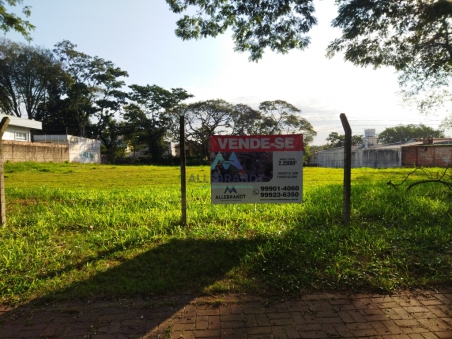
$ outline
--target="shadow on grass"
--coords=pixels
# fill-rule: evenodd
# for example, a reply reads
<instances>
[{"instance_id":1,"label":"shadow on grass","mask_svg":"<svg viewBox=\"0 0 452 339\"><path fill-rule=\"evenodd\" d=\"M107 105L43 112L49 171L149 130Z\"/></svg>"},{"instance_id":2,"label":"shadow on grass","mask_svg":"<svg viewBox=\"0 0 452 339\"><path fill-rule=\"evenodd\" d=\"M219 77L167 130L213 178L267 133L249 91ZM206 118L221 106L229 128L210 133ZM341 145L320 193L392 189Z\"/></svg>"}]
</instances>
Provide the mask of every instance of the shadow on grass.
<instances>
[{"instance_id":1,"label":"shadow on grass","mask_svg":"<svg viewBox=\"0 0 452 339\"><path fill-rule=\"evenodd\" d=\"M97 273L85 281L73 283L67 288L49 294L31 303L0 313L0 337L10 338L29 337L116 337L122 335L129 338L154 337L172 337L174 328L196 331L194 320L188 316L193 310L192 297L208 291L221 294L223 284L229 292L238 278L242 290L248 285L253 292L263 292L263 288L283 287L277 292L307 291L309 286L318 287L322 290L339 290L356 287L362 291L368 291L381 285L383 278L403 273L405 280L430 274L426 267L434 268L436 272L443 272L439 282L446 284L451 282L448 255L440 244L435 247L434 258L443 255L446 261L438 264L428 258L433 241L439 241L435 235L418 237L406 241L396 240L399 247L394 247L392 241L381 247L371 246L364 248L362 244L372 244L384 236L352 227L323 227L319 225L315 227L293 230L279 237L231 240L173 239L102 272ZM83 269L83 263L47 275L65 274L71 269ZM114 257L114 252L102 253L97 260L107 260ZM390 256L397 256L400 260L391 264L385 260ZM418 258L426 258L420 267L413 265ZM345 243L355 238L356 248ZM132 299L140 300L141 304L131 304ZM185 326L176 321L186 321Z\"/></svg>"},{"instance_id":2,"label":"shadow on grass","mask_svg":"<svg viewBox=\"0 0 452 339\"><path fill-rule=\"evenodd\" d=\"M221 240L217 241L211 240L173 239L150 250L136 256L132 259L125 261L119 265L100 273L85 281L75 283L66 289L46 296L51 299L80 298L86 299L103 298L125 298L133 296L148 297L165 294L178 293L203 293L205 289L219 280L224 279L232 269L239 267L242 259L249 253L255 252L257 247L262 244L265 240Z\"/></svg>"},{"instance_id":3,"label":"shadow on grass","mask_svg":"<svg viewBox=\"0 0 452 339\"><path fill-rule=\"evenodd\" d=\"M73 283L69 287L46 295L32 302L20 306L14 309L0 310L0 337L15 338L27 336L44 337L76 337L95 338L97 334L112 337L122 334L130 338L140 338L150 333L166 337L171 329L166 320L187 309L194 296L199 295L213 285L212 292L221 292L222 283L230 283L229 272L239 267L242 259L250 252L254 252L265 240L233 240L229 241L189 240L173 239L103 272L98 273L84 281ZM57 274L64 274L73 269L82 269L84 262L49 274L45 277L51 277ZM142 305L131 305L129 301L135 298L142 301ZM109 256L105 253L97 259L106 260Z\"/></svg>"}]
</instances>

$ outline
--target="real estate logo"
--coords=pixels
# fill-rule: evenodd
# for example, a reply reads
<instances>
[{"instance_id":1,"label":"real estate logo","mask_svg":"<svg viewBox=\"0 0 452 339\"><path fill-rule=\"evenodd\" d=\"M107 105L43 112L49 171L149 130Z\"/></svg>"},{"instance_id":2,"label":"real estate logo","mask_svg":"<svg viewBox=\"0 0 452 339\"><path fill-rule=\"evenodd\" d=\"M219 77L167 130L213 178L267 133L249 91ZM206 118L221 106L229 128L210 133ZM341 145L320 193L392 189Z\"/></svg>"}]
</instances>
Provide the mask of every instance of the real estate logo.
<instances>
[{"instance_id":1,"label":"real estate logo","mask_svg":"<svg viewBox=\"0 0 452 339\"><path fill-rule=\"evenodd\" d=\"M235 153L233 152L230 156L228 160L225 160L225 159L221 153L219 151L213 162L210 169L214 170L218 164L221 164L225 170L228 170L231 165L235 166L237 169L242 170L243 168L240 163Z\"/></svg>"},{"instance_id":2,"label":"real estate logo","mask_svg":"<svg viewBox=\"0 0 452 339\"><path fill-rule=\"evenodd\" d=\"M225 193L236 193L237 195L237 192L234 186L231 187L233 188L229 188L229 186L227 186L224 192Z\"/></svg>"}]
</instances>

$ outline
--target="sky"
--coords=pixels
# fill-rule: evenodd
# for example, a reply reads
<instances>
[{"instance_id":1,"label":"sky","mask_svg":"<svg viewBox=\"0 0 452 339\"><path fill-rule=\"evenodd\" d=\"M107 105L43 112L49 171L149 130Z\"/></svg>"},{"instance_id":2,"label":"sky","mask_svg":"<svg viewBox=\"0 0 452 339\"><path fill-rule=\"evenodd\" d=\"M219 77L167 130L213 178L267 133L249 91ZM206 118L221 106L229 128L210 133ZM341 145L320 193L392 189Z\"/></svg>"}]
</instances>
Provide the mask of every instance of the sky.
<instances>
[{"instance_id":1,"label":"sky","mask_svg":"<svg viewBox=\"0 0 452 339\"><path fill-rule=\"evenodd\" d=\"M241 103L257 108L260 102L272 100L284 100L301 109L301 116L307 119L318 133L314 140L313 145L326 144L326 139L331 132L344 134L339 115L345 113L349 121L353 134L364 134L364 129L375 129L377 134L385 129L399 124L422 123L436 129L446 114L426 115L420 114L413 108L404 105L398 93L399 89L395 72L389 68L374 69L357 67L344 61L342 56L338 55L331 59L325 58L327 43L340 36L340 31L329 26L337 11L333 0L315 0L317 24L309 34L311 41L309 48L303 51L292 51L284 55L267 51L258 63L248 61L249 53L236 53L230 31L216 38L183 41L175 36L176 22L182 15L172 13L164 0L24 0L23 5L32 6L32 14L28 19L36 28L31 34L33 40L31 44L49 48L66 39L75 44L80 52L110 60L130 75L125 80L126 84L157 85L168 89L182 87L195 96L190 101L214 99L223 99L234 104ZM9 31L5 37L14 41L26 42L22 35ZM446 136L452 136L452 130L446 130Z\"/></svg>"}]
</instances>

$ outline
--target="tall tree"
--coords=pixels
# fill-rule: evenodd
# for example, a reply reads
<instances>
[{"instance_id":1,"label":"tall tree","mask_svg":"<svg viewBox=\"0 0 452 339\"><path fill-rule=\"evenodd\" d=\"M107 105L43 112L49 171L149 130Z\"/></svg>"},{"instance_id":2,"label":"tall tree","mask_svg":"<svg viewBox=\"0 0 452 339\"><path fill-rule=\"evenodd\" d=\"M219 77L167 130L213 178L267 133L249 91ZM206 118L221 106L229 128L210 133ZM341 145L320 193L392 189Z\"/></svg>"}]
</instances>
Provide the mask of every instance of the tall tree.
<instances>
[{"instance_id":1,"label":"tall tree","mask_svg":"<svg viewBox=\"0 0 452 339\"><path fill-rule=\"evenodd\" d=\"M263 117L261 112L250 107L250 106L243 104L237 104L233 106L231 113L231 120L230 125L232 126L232 130L231 135L254 135L260 133L260 129L261 121Z\"/></svg>"},{"instance_id":2,"label":"tall tree","mask_svg":"<svg viewBox=\"0 0 452 339\"><path fill-rule=\"evenodd\" d=\"M242 135L275 134L282 134L303 133L305 144L311 142L316 134L311 124L305 119L299 116L300 110L294 106L282 100L270 101L263 102L259 106L259 110L255 110L248 106L243 104L239 104L233 105L221 99L197 102L183 107L186 116L187 124L187 139L193 142L192 147L197 154L208 157L210 153L210 137L215 134Z\"/></svg>"},{"instance_id":3,"label":"tall tree","mask_svg":"<svg viewBox=\"0 0 452 339\"><path fill-rule=\"evenodd\" d=\"M221 99L196 102L182 107L182 111L185 113L186 129L186 136L187 140L191 141L191 146L196 155L197 154L208 158L210 153L210 137L215 134L228 134L231 126L232 119L233 105Z\"/></svg>"},{"instance_id":4,"label":"tall tree","mask_svg":"<svg viewBox=\"0 0 452 339\"><path fill-rule=\"evenodd\" d=\"M150 86L130 85L131 92L128 95L130 102L124 109L125 111L123 117L127 122L129 134L134 138L129 141L144 143L148 145L150 154L153 160L157 160L162 157L164 150L164 139L168 134L171 128L172 119L175 114L173 111L185 100L193 96L181 88L168 90L155 85Z\"/></svg>"},{"instance_id":5,"label":"tall tree","mask_svg":"<svg viewBox=\"0 0 452 339\"><path fill-rule=\"evenodd\" d=\"M267 101L263 102L259 105L259 109L262 113L263 118L262 118L259 134L284 134L303 133L303 138L305 143L310 143L317 134L310 123L304 118L300 116L301 110L287 102L280 100L276 100L274 101Z\"/></svg>"},{"instance_id":6,"label":"tall tree","mask_svg":"<svg viewBox=\"0 0 452 339\"><path fill-rule=\"evenodd\" d=\"M29 21L22 18L11 12L6 10L5 4L7 4L14 7L22 3L22 0L0 0L0 30L7 32L11 29L19 33L28 40L32 40L31 39L29 32L35 28ZM27 17L29 17L31 13L31 6L24 6L22 9L22 13Z\"/></svg>"},{"instance_id":7,"label":"tall tree","mask_svg":"<svg viewBox=\"0 0 452 339\"><path fill-rule=\"evenodd\" d=\"M395 143L400 142L404 143L412 139L428 137L443 138L445 133L441 130L436 130L430 127L426 126L422 124L417 125L413 124L409 124L407 125L399 125L395 127L387 128L378 135L378 141L381 143Z\"/></svg>"},{"instance_id":8,"label":"tall tree","mask_svg":"<svg viewBox=\"0 0 452 339\"><path fill-rule=\"evenodd\" d=\"M58 56L64 70L70 79L68 83L65 95L68 103L67 108L71 113L77 125L69 126L70 133L81 136L85 136L88 130L91 134L99 133L93 125L92 118L96 118L100 121L103 116L107 115L111 116L116 113L125 101L126 95L122 89L125 84L122 78L127 77L128 73L115 66L113 62L97 57L93 57L76 50L77 45L65 40L55 45L54 53Z\"/></svg>"},{"instance_id":9,"label":"tall tree","mask_svg":"<svg viewBox=\"0 0 452 339\"><path fill-rule=\"evenodd\" d=\"M60 65L54 57L51 51L46 49L13 42L7 39L1 38L0 41L0 110L5 114L32 119L36 116L38 108L48 99L47 90L51 83L61 75L62 71Z\"/></svg>"}]
</instances>

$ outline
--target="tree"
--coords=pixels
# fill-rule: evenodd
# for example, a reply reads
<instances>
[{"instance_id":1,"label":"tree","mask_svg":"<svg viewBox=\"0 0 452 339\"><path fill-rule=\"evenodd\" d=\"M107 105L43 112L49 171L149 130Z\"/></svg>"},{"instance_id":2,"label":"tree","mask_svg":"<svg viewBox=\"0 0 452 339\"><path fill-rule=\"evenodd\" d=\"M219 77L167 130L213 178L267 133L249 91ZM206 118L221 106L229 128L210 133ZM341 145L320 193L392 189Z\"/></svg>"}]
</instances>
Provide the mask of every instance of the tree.
<instances>
[{"instance_id":1,"label":"tree","mask_svg":"<svg viewBox=\"0 0 452 339\"><path fill-rule=\"evenodd\" d=\"M213 100L202 101L190 104L181 108L185 115L186 127L186 139L191 142L191 146L195 154L208 158L210 154L210 137L215 134L229 134L230 132L229 128L232 126L232 118L234 107L233 105L221 99ZM236 119L241 120L238 116ZM234 113L238 114L238 110Z\"/></svg>"},{"instance_id":2,"label":"tree","mask_svg":"<svg viewBox=\"0 0 452 339\"><path fill-rule=\"evenodd\" d=\"M250 106L243 104L237 104L232 107L231 117L230 115L232 130L231 135L252 135L259 134L260 123L263 117L261 112L250 107Z\"/></svg>"},{"instance_id":3,"label":"tree","mask_svg":"<svg viewBox=\"0 0 452 339\"><path fill-rule=\"evenodd\" d=\"M436 130L430 127L428 127L422 124L417 125L413 124L409 124L407 125L399 125L395 127L387 128L382 132L378 136L378 142L383 143L395 143L400 142L404 143L412 139L428 137L443 138L445 133L441 130Z\"/></svg>"},{"instance_id":4,"label":"tree","mask_svg":"<svg viewBox=\"0 0 452 339\"><path fill-rule=\"evenodd\" d=\"M25 20L13 13L7 11L5 7L5 3L11 6L15 6L22 3L22 0L0 0L0 30L7 32L12 29L16 31L21 34L25 38L30 41L31 39L29 32L35 28L31 23ZM22 11L25 17L29 17L31 13L31 6L24 6Z\"/></svg>"},{"instance_id":5,"label":"tree","mask_svg":"<svg viewBox=\"0 0 452 339\"><path fill-rule=\"evenodd\" d=\"M250 60L256 61L262 57L265 48L269 48L274 51L285 53L292 49L305 49L309 43L309 38L305 35L316 23L316 19L312 15L314 11L313 0L286 0L282 1L264 0L255 1L233 0L224 1L210 0L166 0L173 12L182 13L190 6L198 7L198 11L191 17L186 15L177 22L176 35L184 40L191 39L197 39L210 36L214 37L225 32L228 28L232 29L236 52L250 51Z\"/></svg>"},{"instance_id":6,"label":"tree","mask_svg":"<svg viewBox=\"0 0 452 339\"><path fill-rule=\"evenodd\" d=\"M336 132L333 132L329 134L330 135L326 138L327 142L327 146L326 144L324 148L325 149L340 147L344 147L345 143L345 135L340 135ZM352 135L352 145L362 145L363 141L363 135Z\"/></svg>"},{"instance_id":7,"label":"tree","mask_svg":"<svg viewBox=\"0 0 452 339\"><path fill-rule=\"evenodd\" d=\"M452 1L448 0L335 0L338 10L338 15L333 21L332 26L342 30L341 37L331 42L326 53L330 57L342 51L346 60L358 66L387 66L394 67L399 74L399 83L406 100L415 104L422 113L440 107L446 102L452 101L452 93L448 90L452 72L452 52L451 37ZM196 39L209 36L214 37L225 32L228 28L232 28L236 52L250 51L250 60L257 61L262 58L264 49L268 47L274 51L285 53L292 49L304 49L309 45L309 39L306 35L315 24L313 0L283 0L279 1L267 0L166 0L173 12L181 13L191 6L198 10L191 16L186 15L177 22L176 35L184 39ZM452 119L445 119L444 126L452 126Z\"/></svg>"},{"instance_id":8,"label":"tree","mask_svg":"<svg viewBox=\"0 0 452 339\"><path fill-rule=\"evenodd\" d=\"M310 123L306 119L299 116L301 110L286 102L281 100L276 100L274 101L268 101L262 102L259 106L259 108L262 113L262 118L260 125L259 134L284 134L303 133L303 140L305 144L307 144L312 141L314 136L317 134Z\"/></svg>"},{"instance_id":9,"label":"tree","mask_svg":"<svg viewBox=\"0 0 452 339\"><path fill-rule=\"evenodd\" d=\"M174 112L181 104L185 100L193 96L181 88L168 90L155 85L149 86L132 85L128 87L132 90L128 95L130 102L124 109L125 111L123 115L124 119L126 119L128 132L133 138L128 139L135 144L139 142L144 143L148 145L150 154L153 160L157 160L162 157L164 150L163 143L165 138L171 129L172 119L176 115Z\"/></svg>"},{"instance_id":10,"label":"tree","mask_svg":"<svg viewBox=\"0 0 452 339\"><path fill-rule=\"evenodd\" d=\"M93 136L99 135L102 118L107 115L111 117L120 110L121 106L125 103L126 95L122 88L125 84L122 78L127 77L128 73L115 66L113 62L97 57L93 57L76 50L77 45L65 40L56 44L54 52L58 57L63 69L68 77L66 92L59 94L64 96L67 103L66 107L66 112L72 116L76 124L65 127L73 135L85 136L87 133ZM96 118L100 125L96 127L92 119Z\"/></svg>"},{"instance_id":11,"label":"tree","mask_svg":"<svg viewBox=\"0 0 452 339\"><path fill-rule=\"evenodd\" d=\"M243 104L233 105L223 100L218 99L199 102L188 105L183 108L186 116L187 126L186 136L189 141L192 141L192 146L196 153L203 156L208 157L210 153L210 137L215 134L242 135L275 134L284 134L303 133L305 145L311 142L316 134L311 124L305 119L299 116L300 110L294 106L282 100L270 101L262 102L259 106L259 110L255 110L248 106Z\"/></svg>"},{"instance_id":12,"label":"tree","mask_svg":"<svg viewBox=\"0 0 452 339\"><path fill-rule=\"evenodd\" d=\"M62 74L62 69L50 50L18 43L5 39L0 39L0 110L5 114L32 119L36 116L38 108L48 99L47 90L50 85Z\"/></svg>"},{"instance_id":13,"label":"tree","mask_svg":"<svg viewBox=\"0 0 452 339\"><path fill-rule=\"evenodd\" d=\"M360 66L372 66L376 68L382 66L393 66L399 73L399 81L407 99L415 99L419 109L425 111L451 99L448 87L452 70L452 53L451 34L452 2L448 0L425 0L421 1L403 0L392 1L382 0L365 1L355 0L337 0L339 7L338 15L332 25L342 29L342 36L331 43L328 48L328 55L332 56L338 52L344 52L346 60Z\"/></svg>"}]
</instances>

